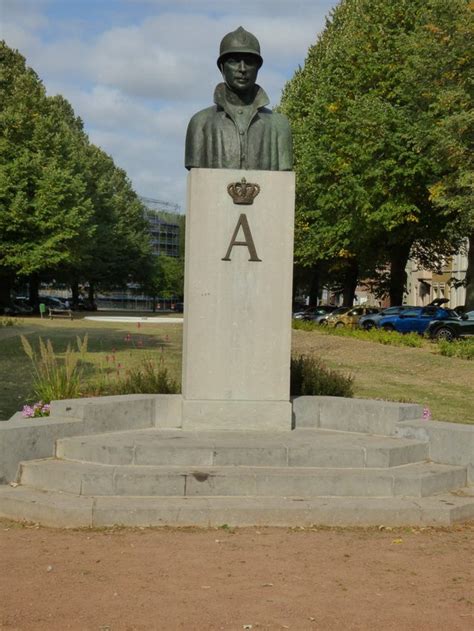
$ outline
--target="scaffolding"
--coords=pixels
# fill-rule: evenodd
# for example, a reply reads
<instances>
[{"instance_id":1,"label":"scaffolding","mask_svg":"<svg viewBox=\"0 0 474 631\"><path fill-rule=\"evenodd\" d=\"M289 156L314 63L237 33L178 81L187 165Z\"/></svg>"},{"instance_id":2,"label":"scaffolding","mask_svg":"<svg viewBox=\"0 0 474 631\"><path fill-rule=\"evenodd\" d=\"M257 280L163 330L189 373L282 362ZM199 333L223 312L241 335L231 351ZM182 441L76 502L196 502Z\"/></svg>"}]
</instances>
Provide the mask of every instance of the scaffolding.
<instances>
[{"instance_id":1,"label":"scaffolding","mask_svg":"<svg viewBox=\"0 0 474 631\"><path fill-rule=\"evenodd\" d=\"M180 227L178 224L164 220L159 214L160 212L169 213L179 213L180 209L179 205L174 203L145 197L140 198L146 209L146 218L149 223L153 253L158 256L163 255L173 257L179 257L179 245Z\"/></svg>"}]
</instances>

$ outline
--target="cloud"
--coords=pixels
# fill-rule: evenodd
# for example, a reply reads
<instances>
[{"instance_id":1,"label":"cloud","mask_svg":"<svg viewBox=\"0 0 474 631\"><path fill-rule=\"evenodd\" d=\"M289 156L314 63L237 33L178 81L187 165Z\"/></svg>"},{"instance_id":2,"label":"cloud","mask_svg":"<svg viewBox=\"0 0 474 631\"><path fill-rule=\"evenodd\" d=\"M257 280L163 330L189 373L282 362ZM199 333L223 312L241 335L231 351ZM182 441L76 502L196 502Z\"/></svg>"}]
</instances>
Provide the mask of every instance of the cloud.
<instances>
[{"instance_id":1,"label":"cloud","mask_svg":"<svg viewBox=\"0 0 474 631\"><path fill-rule=\"evenodd\" d=\"M185 183L183 164L184 139L187 122L194 112L211 104L214 87L221 79L216 65L219 43L223 35L241 25L255 33L260 40L264 61L258 80L268 93L272 104L277 104L286 81L291 77L291 69L303 63L308 48L314 41L324 22L324 15L337 0L240 0L239 4L214 0L103 0L95 3L65 2L61 0L0 0L1 34L11 46L18 48L43 80L49 94L61 93L70 101L94 143L102 146L129 175L137 191L142 194L183 203Z\"/></svg>"}]
</instances>

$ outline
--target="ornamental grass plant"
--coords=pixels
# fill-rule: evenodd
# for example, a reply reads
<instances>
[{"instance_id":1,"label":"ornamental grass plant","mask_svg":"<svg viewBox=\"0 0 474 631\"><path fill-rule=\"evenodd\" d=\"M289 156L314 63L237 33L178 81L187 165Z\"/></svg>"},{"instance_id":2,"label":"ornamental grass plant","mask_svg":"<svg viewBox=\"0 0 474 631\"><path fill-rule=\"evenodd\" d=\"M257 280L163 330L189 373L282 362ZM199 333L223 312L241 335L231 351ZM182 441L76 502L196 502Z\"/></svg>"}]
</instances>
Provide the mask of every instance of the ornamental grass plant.
<instances>
[{"instance_id":1,"label":"ornamental grass plant","mask_svg":"<svg viewBox=\"0 0 474 631\"><path fill-rule=\"evenodd\" d=\"M81 361L87 351L88 338L87 333L82 340L77 335L76 339L77 351L68 344L63 359L55 353L51 340L44 341L39 336L39 352L35 351L25 335L20 336L22 346L25 353L31 361L34 368L33 393L37 399L45 403L49 403L53 400L75 398L80 397L82 365Z\"/></svg>"},{"instance_id":2,"label":"ornamental grass plant","mask_svg":"<svg viewBox=\"0 0 474 631\"><path fill-rule=\"evenodd\" d=\"M97 375L85 387L84 396L98 396L128 394L177 394L180 390L179 383L171 377L162 357L157 364L152 357L146 357L140 364L128 369L124 368L121 364L114 361L107 367L101 366Z\"/></svg>"}]
</instances>

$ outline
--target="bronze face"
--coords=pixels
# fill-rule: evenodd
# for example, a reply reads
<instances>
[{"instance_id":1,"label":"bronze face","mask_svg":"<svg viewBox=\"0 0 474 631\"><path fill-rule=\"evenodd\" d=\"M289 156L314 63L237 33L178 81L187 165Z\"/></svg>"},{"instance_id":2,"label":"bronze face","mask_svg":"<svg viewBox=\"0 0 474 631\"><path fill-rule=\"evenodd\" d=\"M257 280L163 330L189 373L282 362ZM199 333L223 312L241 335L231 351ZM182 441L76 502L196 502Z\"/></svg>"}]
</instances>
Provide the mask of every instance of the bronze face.
<instances>
[{"instance_id":1,"label":"bronze face","mask_svg":"<svg viewBox=\"0 0 474 631\"><path fill-rule=\"evenodd\" d=\"M223 76L228 87L234 92L241 94L246 94L253 90L255 85L260 65L260 60L256 55L245 53L232 53L222 58L221 67Z\"/></svg>"}]
</instances>

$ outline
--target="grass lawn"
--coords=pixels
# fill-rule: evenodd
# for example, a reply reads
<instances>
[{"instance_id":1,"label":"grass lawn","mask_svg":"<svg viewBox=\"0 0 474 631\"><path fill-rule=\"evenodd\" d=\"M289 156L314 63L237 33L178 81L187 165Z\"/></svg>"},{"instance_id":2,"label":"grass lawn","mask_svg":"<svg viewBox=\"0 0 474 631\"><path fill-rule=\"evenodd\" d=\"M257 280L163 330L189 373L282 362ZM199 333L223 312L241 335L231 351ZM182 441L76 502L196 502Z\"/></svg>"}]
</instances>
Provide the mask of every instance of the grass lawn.
<instances>
[{"instance_id":1,"label":"grass lawn","mask_svg":"<svg viewBox=\"0 0 474 631\"><path fill-rule=\"evenodd\" d=\"M349 338L326 335L313 331L295 330L293 334L293 350L297 353L313 353L321 357L328 366L354 375L355 396L421 403L429 407L435 420L474 423L474 362L435 354L433 347L428 341L422 348L395 347ZM113 374L119 364L122 371L138 364L145 358L163 361L173 378L180 380L181 366L182 324L142 324L139 328L136 323L100 323L79 318L74 321L27 318L14 327L0 328L0 419L6 420L27 401L31 393L32 372L31 363L22 350L19 336L23 333L37 347L38 336L51 340L56 351L63 353L68 343L74 346L76 336L89 335L86 372L91 376L98 365Z\"/></svg>"},{"instance_id":2,"label":"grass lawn","mask_svg":"<svg viewBox=\"0 0 474 631\"><path fill-rule=\"evenodd\" d=\"M320 357L329 367L354 375L354 396L362 398L371 398L420 403L430 408L433 419L455 422L474 423L474 361L441 356L435 352L436 346L426 340L421 348L400 347L388 346L347 337L340 337L312 331L293 330L293 352L298 353L313 353Z\"/></svg>"},{"instance_id":3,"label":"grass lawn","mask_svg":"<svg viewBox=\"0 0 474 631\"><path fill-rule=\"evenodd\" d=\"M71 321L64 319L56 319L24 318L17 326L0 328L0 420L8 419L14 412L20 410L31 394L32 372L32 364L21 347L20 334L25 335L34 347L38 349L38 338L50 339L56 352L63 353L68 345L76 347L76 336L88 335L88 351L85 357L86 362L85 374L91 377L99 366L109 373L116 373L117 369L123 372L149 358L165 364L171 376L180 381L181 377L182 324L162 324L106 323L86 320L81 317Z\"/></svg>"}]
</instances>

